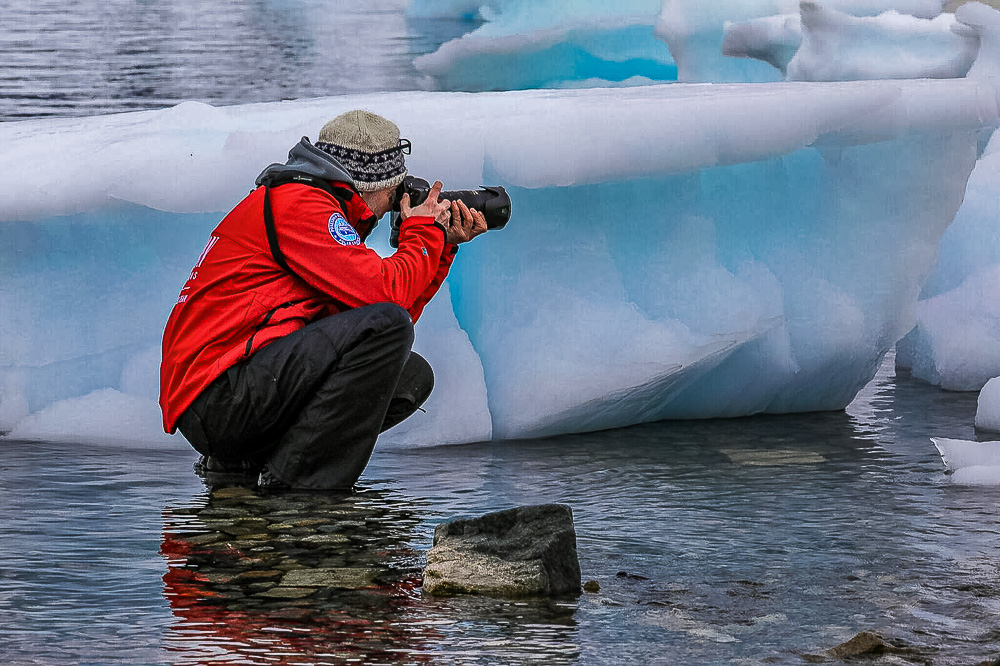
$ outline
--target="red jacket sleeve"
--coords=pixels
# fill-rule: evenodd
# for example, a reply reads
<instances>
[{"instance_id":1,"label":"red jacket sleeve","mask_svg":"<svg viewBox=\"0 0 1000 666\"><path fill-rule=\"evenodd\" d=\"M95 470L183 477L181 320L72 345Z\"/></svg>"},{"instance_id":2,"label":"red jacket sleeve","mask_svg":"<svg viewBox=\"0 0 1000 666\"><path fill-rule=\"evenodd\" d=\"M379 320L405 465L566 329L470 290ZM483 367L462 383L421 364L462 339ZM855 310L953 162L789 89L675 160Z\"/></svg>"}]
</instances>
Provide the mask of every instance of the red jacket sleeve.
<instances>
[{"instance_id":1,"label":"red jacket sleeve","mask_svg":"<svg viewBox=\"0 0 1000 666\"><path fill-rule=\"evenodd\" d=\"M444 232L428 217L410 217L401 226L399 248L391 257L383 258L362 244L352 227L343 227L347 221L346 214L334 198L323 190L307 186L286 186L271 190L272 207L281 249L291 269L310 285L350 308L360 307L380 302L393 302L409 311L431 285L440 269L445 243Z\"/></svg>"},{"instance_id":2,"label":"red jacket sleeve","mask_svg":"<svg viewBox=\"0 0 1000 666\"><path fill-rule=\"evenodd\" d=\"M426 305L437 292L447 276L458 250L458 246L453 244L447 244L441 258L438 270L427 289L422 293L408 310L413 321L416 322Z\"/></svg>"}]
</instances>

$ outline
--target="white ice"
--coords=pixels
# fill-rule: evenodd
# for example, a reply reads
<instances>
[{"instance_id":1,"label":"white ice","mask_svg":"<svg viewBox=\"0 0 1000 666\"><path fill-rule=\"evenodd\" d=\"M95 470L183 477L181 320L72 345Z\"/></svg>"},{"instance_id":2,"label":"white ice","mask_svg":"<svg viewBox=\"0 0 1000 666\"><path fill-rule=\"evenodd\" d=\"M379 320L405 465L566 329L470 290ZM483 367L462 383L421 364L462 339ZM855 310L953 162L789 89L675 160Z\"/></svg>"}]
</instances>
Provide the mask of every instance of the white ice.
<instances>
[{"instance_id":1,"label":"white ice","mask_svg":"<svg viewBox=\"0 0 1000 666\"><path fill-rule=\"evenodd\" d=\"M734 58L748 58L762 61L777 69L784 78L789 63L801 47L803 30L800 13L793 13L761 17L738 23L726 22L723 31L721 55Z\"/></svg>"},{"instance_id":2,"label":"white ice","mask_svg":"<svg viewBox=\"0 0 1000 666\"><path fill-rule=\"evenodd\" d=\"M965 76L979 52L980 38L977 31L956 21L954 14L942 14L932 19L925 19L890 11L871 17L857 17L811 2L802 2L800 13L773 16L726 26L722 50L725 55L758 59L773 65L789 80L825 81L898 78L952 78Z\"/></svg>"},{"instance_id":3,"label":"white ice","mask_svg":"<svg viewBox=\"0 0 1000 666\"><path fill-rule=\"evenodd\" d=\"M788 77L814 80L945 76L1000 81L1000 12L978 2L965 3L955 12L930 19L887 12L871 17L857 18L805 1L800 6L808 37L799 45L802 26L798 14L776 15L726 27L728 53L756 58L788 71ZM921 379L954 390L979 390L987 379L1000 374L1000 254L1000 233L996 222L1000 217L1000 161L997 144L991 142L970 178L964 203L940 243L938 262L924 287L917 310L917 328L900 343L897 362Z\"/></svg>"},{"instance_id":4,"label":"white ice","mask_svg":"<svg viewBox=\"0 0 1000 666\"><path fill-rule=\"evenodd\" d=\"M632 86L672 80L687 82L763 82L780 80L798 52L788 78L795 80L834 80L963 76L980 46L976 30L954 32L955 16L942 13L942 0L825 0L821 3L792 0L732 0L709 3L699 0L636 0L581 2L565 0L491 0L479 3L462 0L414 0L407 13L414 22L430 17L447 17L468 22L467 33L414 60L416 69L428 76L427 86L434 89L476 91L553 87ZM975 23L976 10L963 9Z\"/></svg>"},{"instance_id":5,"label":"white ice","mask_svg":"<svg viewBox=\"0 0 1000 666\"><path fill-rule=\"evenodd\" d=\"M748 85L666 85L637 88L487 93L401 93L219 108L190 102L168 110L81 119L0 124L5 189L0 192L0 264L5 272L0 291L0 428L20 438L86 438L106 429L152 447L164 441L154 428L156 347L170 306L213 225L247 192L257 172L339 112L362 106L396 119L414 146L409 169L457 188L489 183L506 185L514 200L514 216L507 228L462 248L447 287L418 324L416 348L430 358L439 381L428 410L383 438L381 446L412 446L604 428L663 418L705 417L843 408L872 376L887 350L914 325L918 290L935 261L938 241L958 208L984 132L1000 121L996 88L982 81L949 80ZM54 154L59 154L59 178L52 178Z\"/></svg>"},{"instance_id":6,"label":"white ice","mask_svg":"<svg viewBox=\"0 0 1000 666\"><path fill-rule=\"evenodd\" d=\"M951 482L960 485L991 486L1000 485L1000 441L981 442L946 438L932 437L931 439L941 456L946 467L952 472Z\"/></svg>"},{"instance_id":7,"label":"white ice","mask_svg":"<svg viewBox=\"0 0 1000 666\"><path fill-rule=\"evenodd\" d=\"M474 91L524 89L529 88L640 85L652 82L676 79L676 68L667 46L653 35L653 26L662 0L624 0L614 3L583 3L567 0L494 0L479 7L476 14L486 22L459 38L446 42L436 52L416 58L414 64L417 70L428 76L433 89ZM414 2L409 11L412 16L469 16L471 7L450 0L446 2Z\"/></svg>"},{"instance_id":8,"label":"white ice","mask_svg":"<svg viewBox=\"0 0 1000 666\"><path fill-rule=\"evenodd\" d=\"M979 395L975 423L975 428L992 432L1000 432L1000 377L995 377L986 382Z\"/></svg>"},{"instance_id":9,"label":"white ice","mask_svg":"<svg viewBox=\"0 0 1000 666\"><path fill-rule=\"evenodd\" d=\"M800 14L800 0L731 0L707 3L702 0L664 0L655 31L668 45L678 67L678 80L689 82L705 81L724 82L763 82L779 80L781 62L787 63L795 41L795 26L784 17ZM826 0L821 3L824 8L857 17L868 17L892 11L924 19L931 19L941 14L942 2L938 0ZM744 49L754 52L745 54L759 59L757 53L766 54L760 61L728 56ZM724 50L727 29L743 33L731 37L730 45ZM879 68L878 53L867 49L872 58L870 64L874 68ZM752 23L748 27L736 29L738 25ZM874 76L857 76L851 78L878 78Z\"/></svg>"},{"instance_id":10,"label":"white ice","mask_svg":"<svg viewBox=\"0 0 1000 666\"><path fill-rule=\"evenodd\" d=\"M898 346L897 363L912 370L914 376L951 390L979 390L989 378L1000 375L1000 275L1000 194L1000 141L993 135L969 180L963 204L940 242L938 261L925 284L917 308L917 326ZM976 30L983 40L980 53L967 78L995 82L1000 81L1000 60L997 49L997 37L1000 33L1000 13L978 2L961 6L956 14L958 20Z\"/></svg>"}]
</instances>

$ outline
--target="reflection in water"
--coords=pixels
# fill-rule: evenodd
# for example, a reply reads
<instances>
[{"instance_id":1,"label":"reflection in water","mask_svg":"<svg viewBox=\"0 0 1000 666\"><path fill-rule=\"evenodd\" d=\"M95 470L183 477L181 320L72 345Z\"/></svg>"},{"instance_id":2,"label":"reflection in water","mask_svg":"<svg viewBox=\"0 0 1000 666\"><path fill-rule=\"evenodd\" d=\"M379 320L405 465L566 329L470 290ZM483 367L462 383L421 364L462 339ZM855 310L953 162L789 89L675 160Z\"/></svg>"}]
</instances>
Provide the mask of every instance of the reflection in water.
<instances>
[{"instance_id":1,"label":"reflection in water","mask_svg":"<svg viewBox=\"0 0 1000 666\"><path fill-rule=\"evenodd\" d=\"M965 488L951 483L929 436L972 438L976 395L947 393L892 374L890 366L847 412L647 425L592 434L403 451L376 450L360 490L350 495L267 495L236 487L208 493L191 470L194 454L179 442L177 451L137 451L124 448L0 441L0 663L321 663L325 662L562 663L797 664L867 629L909 646L908 663L973 664L1000 656L1000 523L997 518L1000 488ZM424 598L418 576L435 524L512 505L563 501L573 507L583 579L599 581L600 589L569 603Z\"/></svg>"},{"instance_id":2,"label":"reflection in water","mask_svg":"<svg viewBox=\"0 0 1000 666\"><path fill-rule=\"evenodd\" d=\"M431 661L445 655L485 658L491 654L516 655L530 637L530 654L566 659L578 654L573 638L575 604L539 602L420 600L421 554L411 546L420 525L419 506L389 491L370 490L346 495L318 493L263 494L241 487L226 487L211 492L203 506L168 508L164 513L164 537L161 552L168 562L164 592L178 621L172 625L165 642L179 663L230 662L238 658L241 663L301 663ZM454 613L456 604L464 606L459 617Z\"/></svg>"}]
</instances>

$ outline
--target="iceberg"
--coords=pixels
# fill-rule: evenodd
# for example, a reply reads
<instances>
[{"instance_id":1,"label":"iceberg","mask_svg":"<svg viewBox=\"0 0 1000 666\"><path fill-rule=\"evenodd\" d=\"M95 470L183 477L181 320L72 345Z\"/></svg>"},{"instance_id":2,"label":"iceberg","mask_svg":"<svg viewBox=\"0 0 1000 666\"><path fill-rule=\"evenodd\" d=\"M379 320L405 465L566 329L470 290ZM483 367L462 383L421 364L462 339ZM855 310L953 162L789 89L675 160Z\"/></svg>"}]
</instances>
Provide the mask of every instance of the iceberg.
<instances>
[{"instance_id":1,"label":"iceberg","mask_svg":"<svg viewBox=\"0 0 1000 666\"><path fill-rule=\"evenodd\" d=\"M677 79L677 69L667 46L654 35L653 26L660 8L660 0L624 0L618 3L538 2L534 0L496 0L480 5L473 13L470 3L415 1L407 11L410 17L447 16L481 19L482 23L466 34L443 44L434 52L414 59L415 68L428 77L429 87L439 90L483 91L540 88L640 85Z\"/></svg>"},{"instance_id":2,"label":"iceberg","mask_svg":"<svg viewBox=\"0 0 1000 666\"><path fill-rule=\"evenodd\" d=\"M996 88L986 80L937 80L656 86L482 93L408 92L217 108L190 102L165 110L86 118L0 124L7 187L0 193L0 305L0 427L11 438L87 437L111 421L143 446L177 445L147 425L156 396L157 345L169 309L216 222L247 192L261 166L283 159L289 147L344 110L367 107L396 120L415 147L408 161L412 174L442 179L450 189L503 184L514 200L514 216L507 228L463 247L445 289L418 323L416 348L431 360L439 381L426 411L383 436L379 445L398 447L543 435L615 427L650 420L842 409L873 376L887 350L915 325L920 288L936 262L938 243L958 208L985 137L1000 120ZM388 253L384 224L372 243Z\"/></svg>"},{"instance_id":3,"label":"iceberg","mask_svg":"<svg viewBox=\"0 0 1000 666\"><path fill-rule=\"evenodd\" d=\"M956 24L955 15L942 13L942 0L827 0L820 4L795 0L742 0L711 4L698 0L626 0L616 3L572 3L561 0L494 0L478 3L461 0L415 0L406 12L411 21L445 17L467 22L467 33L414 60L414 67L426 76L429 89L471 91L579 87L622 87L678 80L684 82L769 82L787 78L793 80L840 80L886 78L960 77L968 70L979 48L979 33Z\"/></svg>"},{"instance_id":4,"label":"iceberg","mask_svg":"<svg viewBox=\"0 0 1000 666\"><path fill-rule=\"evenodd\" d=\"M977 429L993 432L1000 432L1000 377L995 377L987 381L979 395L975 420L975 425Z\"/></svg>"},{"instance_id":5,"label":"iceberg","mask_svg":"<svg viewBox=\"0 0 1000 666\"><path fill-rule=\"evenodd\" d=\"M942 14L930 20L890 11L871 17L856 17L810 2L802 2L799 14L776 15L725 26L722 50L724 55L762 60L778 69L786 80L825 81L900 78L953 78L965 76L978 55L980 44L979 30L958 21L953 14Z\"/></svg>"},{"instance_id":6,"label":"iceberg","mask_svg":"<svg viewBox=\"0 0 1000 666\"><path fill-rule=\"evenodd\" d=\"M990 141L969 180L963 205L941 240L938 260L923 289L917 307L917 326L898 344L897 365L909 369L915 377L950 390L974 391L981 389L988 380L1000 374L1000 272L1000 236L996 222L1000 217L1000 203L996 194L1000 189L1000 145L995 136ZM966 78L996 82L1000 76L997 39L1000 34L1000 13L980 3L969 3L957 9L956 18L981 35L980 53Z\"/></svg>"},{"instance_id":7,"label":"iceberg","mask_svg":"<svg viewBox=\"0 0 1000 666\"><path fill-rule=\"evenodd\" d=\"M708 4L700 0L665 0L655 27L655 34L667 43L678 67L678 80L687 82L766 82L778 80L783 69L797 50L802 37L802 25L796 25L796 18L800 13L800 0L735 0ZM809 13L821 34L831 11L834 16L871 17L891 11L922 19L931 19L941 14L942 0L823 0L821 9L813 2L801 2L802 13ZM873 44L863 44L872 68L880 67L880 52ZM841 38L837 32L825 32L835 40ZM934 47L928 43L924 53L928 54ZM815 48L822 50L827 45L820 43ZM872 75L851 78L878 78ZM886 47L886 40L882 40L881 47Z\"/></svg>"}]
</instances>

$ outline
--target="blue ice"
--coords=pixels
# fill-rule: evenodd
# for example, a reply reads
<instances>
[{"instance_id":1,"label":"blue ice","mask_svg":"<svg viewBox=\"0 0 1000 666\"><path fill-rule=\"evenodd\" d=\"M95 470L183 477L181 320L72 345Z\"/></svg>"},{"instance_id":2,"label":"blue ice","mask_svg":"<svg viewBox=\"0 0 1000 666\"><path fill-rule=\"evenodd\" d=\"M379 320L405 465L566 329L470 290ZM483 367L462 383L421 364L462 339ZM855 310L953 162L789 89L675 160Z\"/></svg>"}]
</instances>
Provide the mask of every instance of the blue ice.
<instances>
[{"instance_id":1,"label":"blue ice","mask_svg":"<svg viewBox=\"0 0 1000 666\"><path fill-rule=\"evenodd\" d=\"M414 146L409 170L458 188L490 183L506 185L515 202L512 223L462 249L446 287L418 323L416 347L434 366L439 381L426 410L383 436L382 446L415 446L608 428L663 418L693 418L843 408L875 373L883 355L915 325L917 295L935 263L939 240L958 209L981 146L999 118L996 89L987 81L947 80L656 86L491 93L397 93L218 108L192 102L161 111L0 125L7 186L0 196L0 258L6 278L0 290L0 424L10 437L102 442L117 438L144 446L177 445L160 432L155 405L159 334L177 293L216 221L245 194L262 165L283 159L289 147L339 112L362 106L396 119ZM58 178L53 178L51 153L62 155Z\"/></svg>"}]
</instances>

